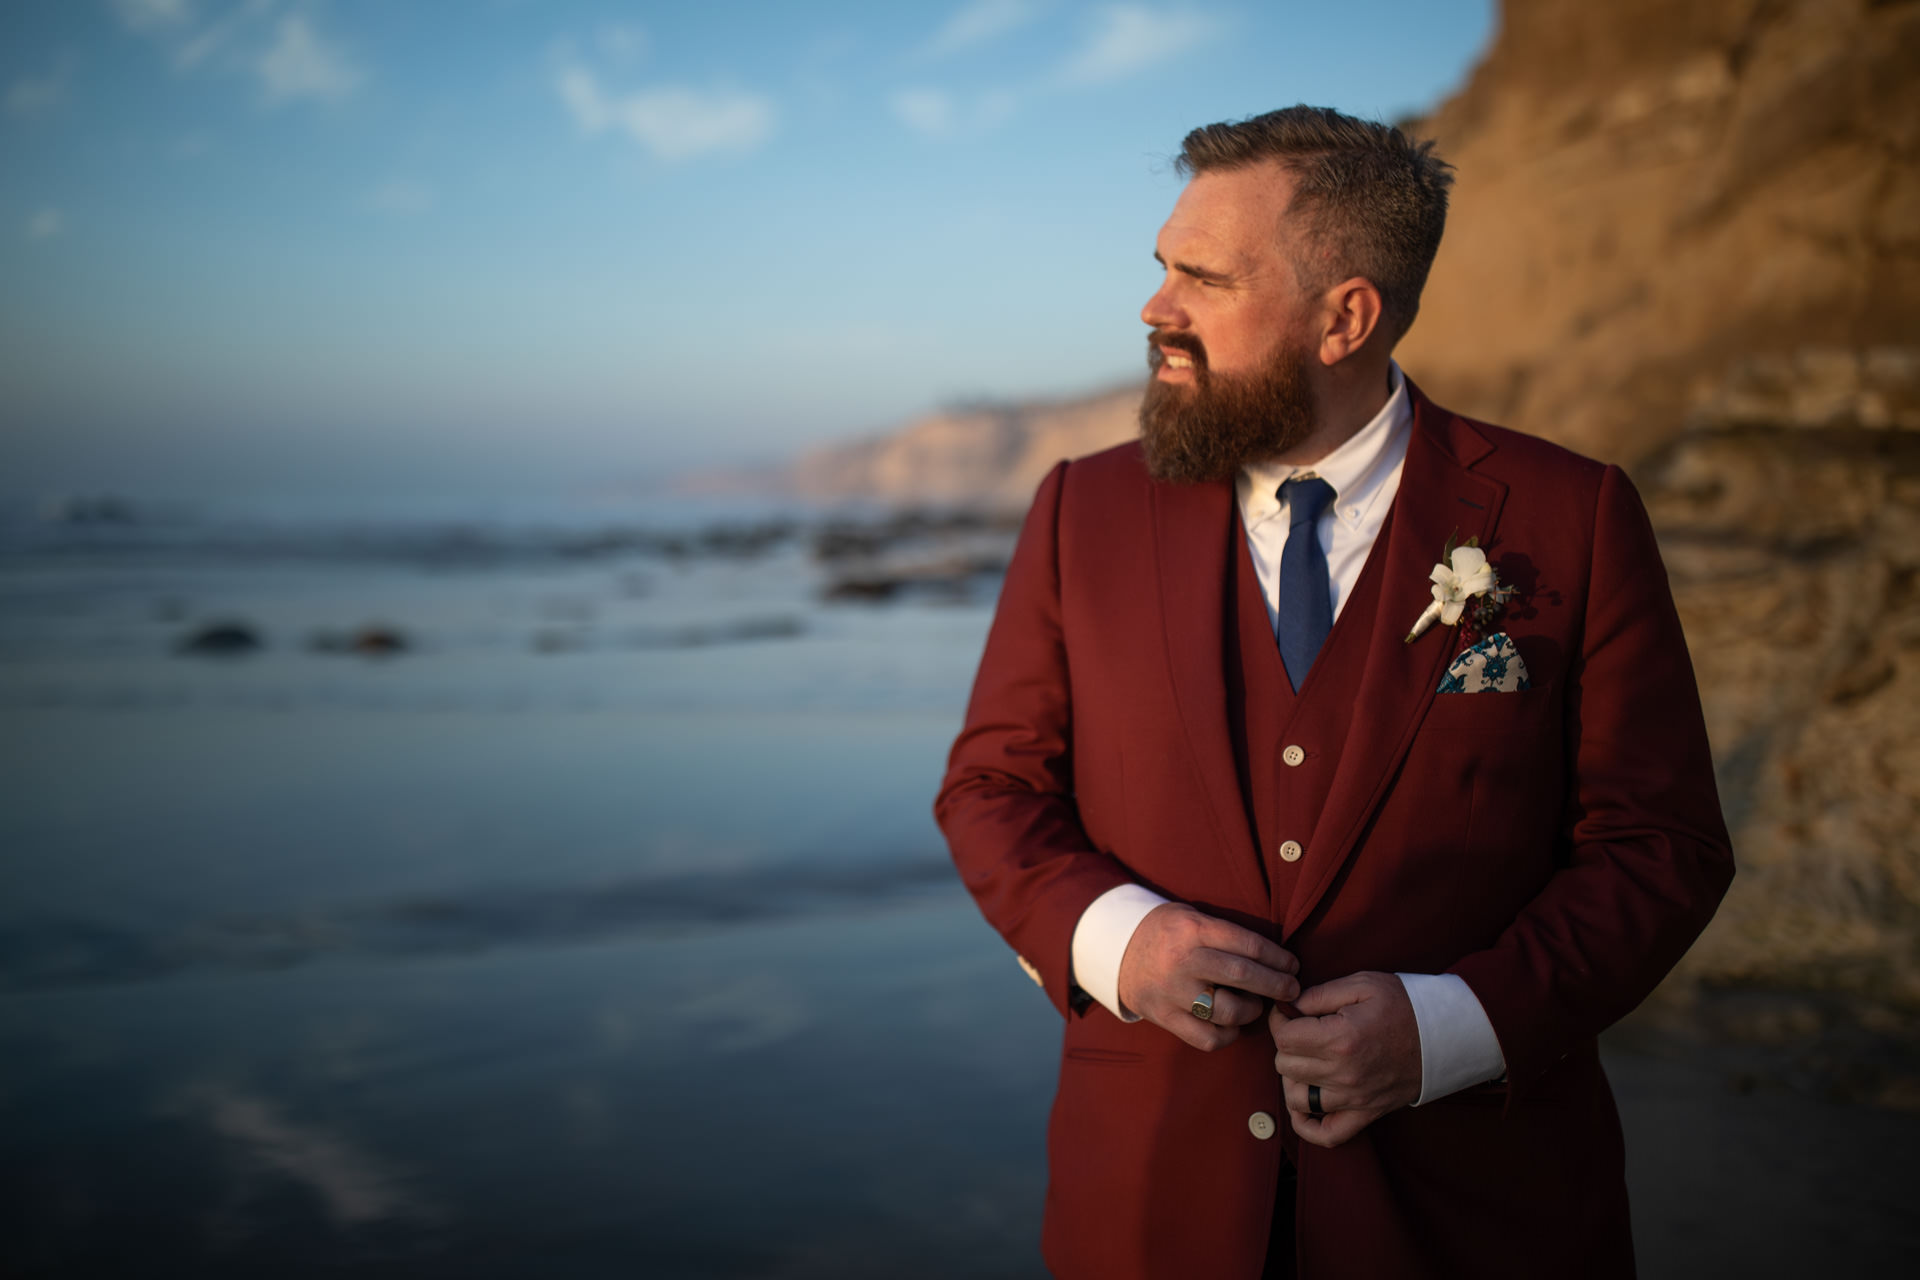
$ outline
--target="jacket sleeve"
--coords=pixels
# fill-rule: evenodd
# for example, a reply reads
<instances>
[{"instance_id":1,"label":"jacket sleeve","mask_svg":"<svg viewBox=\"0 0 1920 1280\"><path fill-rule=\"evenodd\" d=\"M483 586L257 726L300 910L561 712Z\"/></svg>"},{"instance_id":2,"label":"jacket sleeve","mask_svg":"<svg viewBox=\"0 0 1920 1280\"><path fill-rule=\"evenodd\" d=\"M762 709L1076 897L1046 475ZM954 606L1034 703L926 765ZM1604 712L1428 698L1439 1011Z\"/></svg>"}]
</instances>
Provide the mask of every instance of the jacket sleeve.
<instances>
[{"instance_id":1,"label":"jacket sleeve","mask_svg":"<svg viewBox=\"0 0 1920 1280\"><path fill-rule=\"evenodd\" d=\"M974 685L963 729L954 744L934 811L964 882L989 922L1012 945L1062 1014L1069 1012L1071 939L1080 916L1095 897L1132 879L1116 859L1093 848L1081 824L1075 800L1069 655L1062 614L1060 579L1060 515L1069 464L1061 462L1043 480L1022 527Z\"/></svg>"},{"instance_id":2,"label":"jacket sleeve","mask_svg":"<svg viewBox=\"0 0 1920 1280\"><path fill-rule=\"evenodd\" d=\"M1498 1035L1513 1090L1521 1092L1576 1044L1591 1038L1639 1004L1679 960L1709 920L1731 881L1734 861L1719 804L1695 678L1653 532L1638 495L1619 468L1607 467L1598 485L1585 613L1567 688L1568 804L1557 870L1491 948L1465 956L1454 968L1478 996Z\"/></svg>"}]
</instances>

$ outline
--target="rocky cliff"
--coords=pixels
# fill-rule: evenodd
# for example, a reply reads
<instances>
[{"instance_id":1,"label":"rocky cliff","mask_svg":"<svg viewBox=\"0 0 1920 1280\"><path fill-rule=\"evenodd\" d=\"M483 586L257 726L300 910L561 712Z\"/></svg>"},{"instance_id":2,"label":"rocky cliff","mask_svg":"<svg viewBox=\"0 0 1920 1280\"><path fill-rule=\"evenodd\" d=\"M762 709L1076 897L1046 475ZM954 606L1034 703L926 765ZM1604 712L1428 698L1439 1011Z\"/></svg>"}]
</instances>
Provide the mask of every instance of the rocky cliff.
<instances>
[{"instance_id":1,"label":"rocky cliff","mask_svg":"<svg viewBox=\"0 0 1920 1280\"><path fill-rule=\"evenodd\" d=\"M1635 469L1657 526L1703 695L1724 805L1740 872L1718 917L1683 965L1675 989L1696 998L1757 989L1807 993L1789 1021L1761 1020L1767 1035L1852 1034L1859 1019L1904 1029L1909 1049L1920 1024L1920 749L1920 363L1907 348L1871 348L1861 355L1830 351L1752 358L1734 364L1723 390L1692 408L1685 430ZM1910 1074L1899 1098L1920 1107Z\"/></svg>"},{"instance_id":2,"label":"rocky cliff","mask_svg":"<svg viewBox=\"0 0 1920 1280\"><path fill-rule=\"evenodd\" d=\"M1741 361L1811 349L1842 355L1920 342L1920 4L1843 0L1613 0L1508 0L1499 37L1466 88L1416 127L1458 167L1453 212L1418 321L1401 348L1402 363L1444 404L1550 436L1587 453L1633 464L1664 445Z\"/></svg>"},{"instance_id":3,"label":"rocky cliff","mask_svg":"<svg viewBox=\"0 0 1920 1280\"><path fill-rule=\"evenodd\" d=\"M1920 980L1920 4L1841 0L1507 1L1499 37L1467 87L1416 128L1435 138L1458 170L1454 209L1418 322L1399 352L1405 367L1442 402L1627 465L1650 503L1698 672L1741 872L1722 911L1666 994L1711 1019L1740 991L1803 994L1727 1029L1811 1046L1915 1025ZM1897 1071L1865 1094L1916 1101Z\"/></svg>"}]
</instances>

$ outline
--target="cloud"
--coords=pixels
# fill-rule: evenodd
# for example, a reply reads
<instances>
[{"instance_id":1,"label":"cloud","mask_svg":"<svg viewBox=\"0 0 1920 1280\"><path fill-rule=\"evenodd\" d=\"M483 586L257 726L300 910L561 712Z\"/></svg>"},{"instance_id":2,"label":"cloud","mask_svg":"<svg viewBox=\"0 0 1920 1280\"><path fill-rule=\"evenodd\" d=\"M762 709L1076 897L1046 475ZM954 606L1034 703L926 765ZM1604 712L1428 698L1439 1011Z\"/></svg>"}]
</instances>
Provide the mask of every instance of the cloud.
<instances>
[{"instance_id":1,"label":"cloud","mask_svg":"<svg viewBox=\"0 0 1920 1280\"><path fill-rule=\"evenodd\" d=\"M661 86L620 96L606 92L593 72L583 66L563 66L556 76L555 90L581 129L591 136L610 130L622 131L661 160L677 161L710 151L751 149L771 133L774 117L773 105L759 95L727 90L706 93L673 86Z\"/></svg>"},{"instance_id":2,"label":"cloud","mask_svg":"<svg viewBox=\"0 0 1920 1280\"><path fill-rule=\"evenodd\" d=\"M422 214L430 210L435 202L435 192L429 185L411 179L395 178L378 185L366 193L362 201L363 206L372 212L401 216Z\"/></svg>"},{"instance_id":3,"label":"cloud","mask_svg":"<svg viewBox=\"0 0 1920 1280\"><path fill-rule=\"evenodd\" d=\"M1016 95L1001 89L980 95L970 100L962 100L945 91L932 88L913 88L897 92L888 100L893 113L906 126L928 137L946 137L984 132L1002 124L1013 115L1017 105Z\"/></svg>"},{"instance_id":4,"label":"cloud","mask_svg":"<svg viewBox=\"0 0 1920 1280\"><path fill-rule=\"evenodd\" d=\"M891 105L897 118L914 130L932 136L949 133L953 125L955 110L951 95L933 88L898 91L891 99Z\"/></svg>"},{"instance_id":5,"label":"cloud","mask_svg":"<svg viewBox=\"0 0 1920 1280\"><path fill-rule=\"evenodd\" d=\"M27 238L35 240L49 239L61 234L65 228L62 214L57 208L44 207L33 214L24 225Z\"/></svg>"},{"instance_id":6,"label":"cloud","mask_svg":"<svg viewBox=\"0 0 1920 1280\"><path fill-rule=\"evenodd\" d=\"M609 23L602 26L596 34L595 43L601 53L613 61L628 65L643 58L650 48L650 40L645 29L635 24L625 23Z\"/></svg>"},{"instance_id":7,"label":"cloud","mask_svg":"<svg viewBox=\"0 0 1920 1280\"><path fill-rule=\"evenodd\" d=\"M11 115L24 117L38 114L63 100L72 67L71 59L63 58L44 75L23 77L13 82L6 94L6 110Z\"/></svg>"},{"instance_id":8,"label":"cloud","mask_svg":"<svg viewBox=\"0 0 1920 1280\"><path fill-rule=\"evenodd\" d=\"M174 50L174 64L177 70L189 71L230 44L234 36L244 28L269 15L272 7L271 0L248 0L201 30Z\"/></svg>"},{"instance_id":9,"label":"cloud","mask_svg":"<svg viewBox=\"0 0 1920 1280\"><path fill-rule=\"evenodd\" d=\"M1141 5L1114 5L1101 11L1087 43L1067 61L1060 74L1062 82L1072 85L1090 85L1119 79L1211 40L1222 31L1219 21L1187 10L1157 12Z\"/></svg>"},{"instance_id":10,"label":"cloud","mask_svg":"<svg viewBox=\"0 0 1920 1280\"><path fill-rule=\"evenodd\" d=\"M126 24L136 30L151 30L185 25L193 17L191 0L114 0L114 7Z\"/></svg>"},{"instance_id":11,"label":"cloud","mask_svg":"<svg viewBox=\"0 0 1920 1280\"><path fill-rule=\"evenodd\" d=\"M1038 17L1042 6L1032 0L974 0L953 13L929 41L924 50L925 57L942 57L981 45L1028 24Z\"/></svg>"},{"instance_id":12,"label":"cloud","mask_svg":"<svg viewBox=\"0 0 1920 1280\"><path fill-rule=\"evenodd\" d=\"M269 106L305 100L336 101L352 95L364 78L363 73L337 44L320 33L303 6L291 13L280 0L238 0L202 21L191 0L113 0L123 20L168 54L176 72L186 74L206 69L257 79Z\"/></svg>"},{"instance_id":13,"label":"cloud","mask_svg":"<svg viewBox=\"0 0 1920 1280\"><path fill-rule=\"evenodd\" d=\"M332 46L315 33L304 17L292 14L281 19L275 41L256 61L253 68L265 87L269 102L278 103L304 98L335 100L349 95L361 81L360 73Z\"/></svg>"}]
</instances>

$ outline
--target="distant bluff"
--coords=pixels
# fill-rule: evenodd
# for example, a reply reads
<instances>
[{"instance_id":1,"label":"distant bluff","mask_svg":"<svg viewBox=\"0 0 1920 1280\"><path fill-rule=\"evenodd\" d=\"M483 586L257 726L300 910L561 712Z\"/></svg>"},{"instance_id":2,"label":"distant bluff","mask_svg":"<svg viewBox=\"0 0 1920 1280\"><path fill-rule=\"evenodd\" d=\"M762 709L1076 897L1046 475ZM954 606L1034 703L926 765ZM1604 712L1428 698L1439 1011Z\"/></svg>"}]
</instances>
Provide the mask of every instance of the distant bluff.
<instances>
[{"instance_id":1,"label":"distant bluff","mask_svg":"<svg viewBox=\"0 0 1920 1280\"><path fill-rule=\"evenodd\" d=\"M823 448L804 454L786 469L780 487L799 495L816 498L864 497L903 503L970 504L1019 509L1025 506L1041 478L1058 460L1094 452L1133 437L1141 388L1137 385L1080 398L956 409L925 416L886 436Z\"/></svg>"}]
</instances>

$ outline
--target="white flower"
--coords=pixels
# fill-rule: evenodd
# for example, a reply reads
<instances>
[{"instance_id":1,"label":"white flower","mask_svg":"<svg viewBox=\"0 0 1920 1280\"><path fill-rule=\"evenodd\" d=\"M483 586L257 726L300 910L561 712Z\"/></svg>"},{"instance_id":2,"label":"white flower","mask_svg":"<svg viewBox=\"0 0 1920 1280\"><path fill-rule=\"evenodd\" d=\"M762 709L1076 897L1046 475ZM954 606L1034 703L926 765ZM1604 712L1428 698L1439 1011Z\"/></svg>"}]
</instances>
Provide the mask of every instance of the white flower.
<instances>
[{"instance_id":1,"label":"white flower","mask_svg":"<svg viewBox=\"0 0 1920 1280\"><path fill-rule=\"evenodd\" d=\"M1441 605L1441 621L1448 626L1456 624L1464 611L1468 598L1486 593L1495 586L1495 575L1483 550L1473 546L1462 546L1452 550L1452 567L1437 563L1429 576L1433 583L1432 593L1434 601Z\"/></svg>"},{"instance_id":2,"label":"white flower","mask_svg":"<svg viewBox=\"0 0 1920 1280\"><path fill-rule=\"evenodd\" d=\"M1456 625L1465 611L1467 599L1496 589L1497 578L1483 550L1475 546L1459 546L1451 552L1451 565L1437 563L1431 572L1433 602L1418 618L1405 639L1409 643L1425 631L1436 619L1448 626Z\"/></svg>"}]
</instances>

